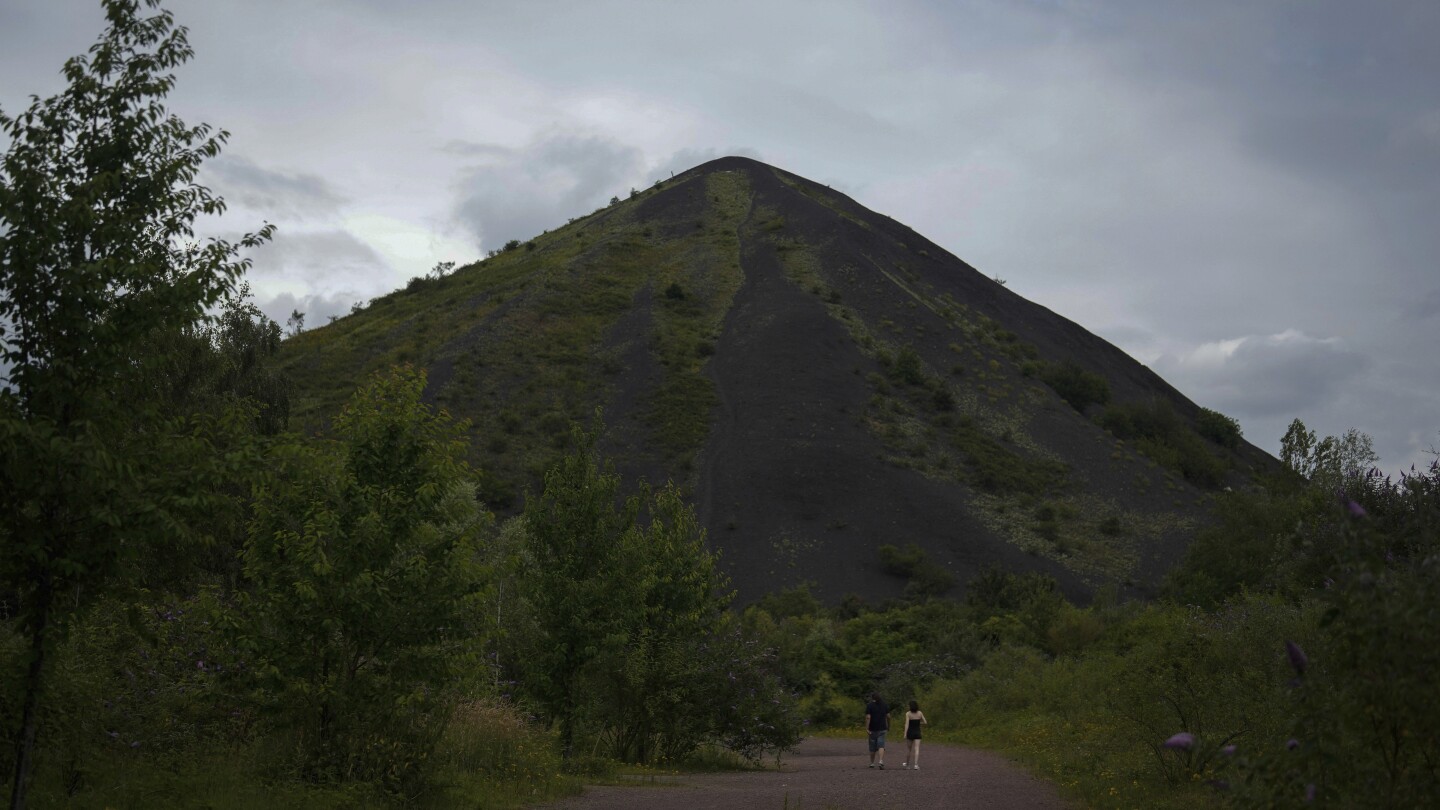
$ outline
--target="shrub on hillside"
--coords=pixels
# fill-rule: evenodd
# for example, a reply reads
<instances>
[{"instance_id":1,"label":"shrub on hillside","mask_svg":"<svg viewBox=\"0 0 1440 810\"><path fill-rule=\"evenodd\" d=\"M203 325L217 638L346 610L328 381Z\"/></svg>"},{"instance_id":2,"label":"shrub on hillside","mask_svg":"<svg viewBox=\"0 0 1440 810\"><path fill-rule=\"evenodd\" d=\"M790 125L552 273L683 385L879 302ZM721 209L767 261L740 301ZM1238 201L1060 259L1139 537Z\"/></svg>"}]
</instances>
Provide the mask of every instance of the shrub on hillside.
<instances>
[{"instance_id":1,"label":"shrub on hillside","mask_svg":"<svg viewBox=\"0 0 1440 810\"><path fill-rule=\"evenodd\" d=\"M1290 544L1283 541L1296 525L1305 522L1315 529L1332 524L1334 516L1326 501L1334 496L1313 490L1277 494L1258 492L1231 492L1218 494L1214 502L1214 520L1197 531L1180 565L1166 577L1166 591L1178 602L1212 608L1244 590L1290 590L1289 576L1297 561L1292 560L1284 572L1277 566L1283 555L1288 557ZM1301 585L1302 590L1309 590L1318 582Z\"/></svg>"},{"instance_id":2,"label":"shrub on hillside","mask_svg":"<svg viewBox=\"0 0 1440 810\"><path fill-rule=\"evenodd\" d=\"M965 482L985 491L996 494L1041 495L1062 487L1068 476L1068 467L1063 462L1022 457L988 434L967 417L962 416L950 435L951 443L964 454L967 462Z\"/></svg>"},{"instance_id":3,"label":"shrub on hillside","mask_svg":"<svg viewBox=\"0 0 1440 810\"><path fill-rule=\"evenodd\" d=\"M877 550L882 570L889 574L908 578L906 593L914 597L923 598L942 595L954 587L954 575L929 560L924 550L914 543L909 543L902 549L890 544L881 545Z\"/></svg>"},{"instance_id":4,"label":"shrub on hillside","mask_svg":"<svg viewBox=\"0 0 1440 810\"><path fill-rule=\"evenodd\" d=\"M891 371L892 377L899 382L908 385L923 385L926 380L926 374L921 360L914 348L907 345L900 348L895 356Z\"/></svg>"},{"instance_id":5,"label":"shrub on hillside","mask_svg":"<svg viewBox=\"0 0 1440 810\"><path fill-rule=\"evenodd\" d=\"M1223 447L1232 449L1237 448L1242 437L1242 430L1237 420L1216 411L1202 407L1196 425L1197 432L1204 438Z\"/></svg>"},{"instance_id":6,"label":"shrub on hillside","mask_svg":"<svg viewBox=\"0 0 1440 810\"><path fill-rule=\"evenodd\" d=\"M1054 578L1036 572L1016 573L991 567L970 581L966 595L966 604L975 623L992 644L1022 644L1043 650L1051 624L1064 602Z\"/></svg>"},{"instance_id":7,"label":"shrub on hillside","mask_svg":"<svg viewBox=\"0 0 1440 810\"><path fill-rule=\"evenodd\" d=\"M1162 466L1179 473L1187 480L1199 487L1214 489L1222 486L1227 466L1195 432L1191 430L1168 403L1159 400L1146 403L1109 405L1099 416L1099 424L1120 439L1134 440L1137 449Z\"/></svg>"},{"instance_id":8,"label":"shrub on hillside","mask_svg":"<svg viewBox=\"0 0 1440 810\"><path fill-rule=\"evenodd\" d=\"M1071 360L1060 364L1046 364L1040 374L1040 378L1078 412L1084 413L1091 404L1103 405L1109 402L1111 396L1107 380L1099 375L1085 370Z\"/></svg>"}]
</instances>

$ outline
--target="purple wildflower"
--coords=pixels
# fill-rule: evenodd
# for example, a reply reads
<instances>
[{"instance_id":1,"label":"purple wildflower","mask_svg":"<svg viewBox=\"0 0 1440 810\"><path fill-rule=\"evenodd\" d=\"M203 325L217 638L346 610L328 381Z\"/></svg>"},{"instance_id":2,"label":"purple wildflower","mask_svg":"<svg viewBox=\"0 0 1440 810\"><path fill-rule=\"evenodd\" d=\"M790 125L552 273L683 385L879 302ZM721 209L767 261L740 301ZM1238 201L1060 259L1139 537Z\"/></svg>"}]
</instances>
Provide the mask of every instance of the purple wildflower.
<instances>
[{"instance_id":1,"label":"purple wildflower","mask_svg":"<svg viewBox=\"0 0 1440 810\"><path fill-rule=\"evenodd\" d=\"M1308 803L1313 802L1316 797L1316 786L1312 783L1306 784L1304 799Z\"/></svg>"},{"instance_id":2,"label":"purple wildflower","mask_svg":"<svg viewBox=\"0 0 1440 810\"><path fill-rule=\"evenodd\" d=\"M1298 739L1292 738L1287 741L1286 746L1288 750L1294 750L1298 748L1300 744Z\"/></svg>"},{"instance_id":3,"label":"purple wildflower","mask_svg":"<svg viewBox=\"0 0 1440 810\"><path fill-rule=\"evenodd\" d=\"M1163 743L1163 747L1174 749L1189 750L1193 747L1195 740L1194 736L1190 733L1186 732L1180 732L1173 735Z\"/></svg>"},{"instance_id":4,"label":"purple wildflower","mask_svg":"<svg viewBox=\"0 0 1440 810\"><path fill-rule=\"evenodd\" d=\"M1308 659L1306 655L1300 647L1295 642L1287 640L1285 644L1286 649L1289 660L1292 666L1296 671L1297 675L1303 675L1308 665Z\"/></svg>"},{"instance_id":5,"label":"purple wildflower","mask_svg":"<svg viewBox=\"0 0 1440 810\"><path fill-rule=\"evenodd\" d=\"M1220 751L1227 756L1232 756L1236 754L1237 750L1237 746L1233 744L1227 745L1221 748Z\"/></svg>"},{"instance_id":6,"label":"purple wildflower","mask_svg":"<svg viewBox=\"0 0 1440 810\"><path fill-rule=\"evenodd\" d=\"M1348 500L1347 507L1349 512L1353 517L1360 518L1366 517L1367 513L1365 509L1358 503L1352 500Z\"/></svg>"}]
</instances>

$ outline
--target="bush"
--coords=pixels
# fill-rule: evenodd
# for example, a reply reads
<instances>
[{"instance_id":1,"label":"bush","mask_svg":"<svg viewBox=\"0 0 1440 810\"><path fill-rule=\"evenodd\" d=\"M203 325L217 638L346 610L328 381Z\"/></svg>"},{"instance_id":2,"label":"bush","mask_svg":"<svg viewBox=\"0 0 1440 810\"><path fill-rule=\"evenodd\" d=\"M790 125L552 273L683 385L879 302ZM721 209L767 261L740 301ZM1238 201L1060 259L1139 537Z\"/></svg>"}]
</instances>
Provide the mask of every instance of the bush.
<instances>
[{"instance_id":1,"label":"bush","mask_svg":"<svg viewBox=\"0 0 1440 810\"><path fill-rule=\"evenodd\" d=\"M570 773L601 780L614 777L616 763L596 757L578 757L562 764L551 734L511 703L494 699L463 700L455 706L430 762L434 775L431 794L419 806L473 806L477 796L484 796L484 806L500 808L521 807L543 800L578 793L581 789L580 780L564 776Z\"/></svg>"},{"instance_id":2,"label":"bush","mask_svg":"<svg viewBox=\"0 0 1440 810\"><path fill-rule=\"evenodd\" d=\"M1237 448L1242 436L1241 428L1237 420L1216 411L1206 408L1202 408L1196 424L1197 432L1204 438L1223 447L1231 449Z\"/></svg>"},{"instance_id":3,"label":"bush","mask_svg":"<svg viewBox=\"0 0 1440 810\"><path fill-rule=\"evenodd\" d=\"M943 412L949 412L955 410L956 402L954 395L946 385L940 384L934 390L932 396L932 403L936 410Z\"/></svg>"},{"instance_id":4,"label":"bush","mask_svg":"<svg viewBox=\"0 0 1440 810\"><path fill-rule=\"evenodd\" d=\"M1099 424L1118 438L1133 440L1139 450L1162 466L1179 473L1187 480L1202 488L1216 489L1222 485L1228 467L1225 461L1217 457L1200 437L1186 425L1167 402L1155 400L1144 404L1110 405L1099 416Z\"/></svg>"},{"instance_id":5,"label":"bush","mask_svg":"<svg viewBox=\"0 0 1440 810\"><path fill-rule=\"evenodd\" d=\"M907 345L902 347L895 356L890 375L900 382L909 385L921 385L925 383L926 377L922 362L917 352L911 347Z\"/></svg>"},{"instance_id":6,"label":"bush","mask_svg":"<svg viewBox=\"0 0 1440 810\"><path fill-rule=\"evenodd\" d=\"M1104 620L1094 611L1080 609L1066 603L1059 611L1051 623L1046 634L1049 651L1058 656L1075 654L1098 640L1105 630Z\"/></svg>"},{"instance_id":7,"label":"bush","mask_svg":"<svg viewBox=\"0 0 1440 810\"><path fill-rule=\"evenodd\" d=\"M877 550L883 571L889 574L909 578L905 591L913 597L922 598L942 595L954 587L954 575L929 560L924 550L914 543L909 543L903 550L891 544L881 545Z\"/></svg>"},{"instance_id":8,"label":"bush","mask_svg":"<svg viewBox=\"0 0 1440 810\"><path fill-rule=\"evenodd\" d=\"M844 696L837 690L835 682L829 673L822 673L813 688L802 699L799 705L799 710L805 724L817 728L852 726L854 722L857 709L855 700Z\"/></svg>"},{"instance_id":9,"label":"bush","mask_svg":"<svg viewBox=\"0 0 1440 810\"><path fill-rule=\"evenodd\" d=\"M883 571L888 574L904 577L912 576L926 561L926 554L916 543L909 543L903 550L891 544L885 544L878 547L877 551Z\"/></svg>"},{"instance_id":10,"label":"bush","mask_svg":"<svg viewBox=\"0 0 1440 810\"><path fill-rule=\"evenodd\" d=\"M1372 808L1431 806L1440 789L1440 704L1433 700L1434 673L1440 665L1440 552L1440 467L1406 479L1382 493L1389 502L1376 517L1348 509L1336 543L1325 542L1329 585L1314 592L1318 598L1318 638L1288 652L1294 672L1272 673L1277 682L1296 676L1277 704L1290 723L1243 746L1237 804L1247 807L1299 806L1309 795L1325 806ZM1281 657L1279 639L1296 639L1296 635L1273 635L1269 642L1273 657Z\"/></svg>"},{"instance_id":11,"label":"bush","mask_svg":"<svg viewBox=\"0 0 1440 810\"><path fill-rule=\"evenodd\" d=\"M1045 365L1040 374L1041 379L1078 412L1084 413L1091 404L1103 405L1109 402L1111 396L1107 380L1099 375L1085 370L1073 362L1067 361L1058 365Z\"/></svg>"}]
</instances>

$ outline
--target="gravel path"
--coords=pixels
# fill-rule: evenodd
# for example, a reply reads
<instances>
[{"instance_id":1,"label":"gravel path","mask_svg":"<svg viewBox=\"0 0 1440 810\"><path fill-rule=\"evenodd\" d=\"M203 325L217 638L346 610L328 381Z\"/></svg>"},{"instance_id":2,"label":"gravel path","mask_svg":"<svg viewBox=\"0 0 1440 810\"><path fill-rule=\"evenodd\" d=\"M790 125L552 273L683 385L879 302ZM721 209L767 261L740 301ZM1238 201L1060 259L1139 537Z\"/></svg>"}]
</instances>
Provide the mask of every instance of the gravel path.
<instances>
[{"instance_id":1,"label":"gravel path","mask_svg":"<svg viewBox=\"0 0 1440 810\"><path fill-rule=\"evenodd\" d=\"M919 771L903 770L904 744L889 747L884 771L869 769L864 739L809 738L784 758L782 770L680 775L640 786L588 786L582 795L544 806L553 810L646 810L653 808L682 808L686 810L729 810L736 808L763 810L921 810L929 808L962 808L968 810L1071 810L1052 785L1034 778L999 755L958 747L925 742L922 746Z\"/></svg>"}]
</instances>

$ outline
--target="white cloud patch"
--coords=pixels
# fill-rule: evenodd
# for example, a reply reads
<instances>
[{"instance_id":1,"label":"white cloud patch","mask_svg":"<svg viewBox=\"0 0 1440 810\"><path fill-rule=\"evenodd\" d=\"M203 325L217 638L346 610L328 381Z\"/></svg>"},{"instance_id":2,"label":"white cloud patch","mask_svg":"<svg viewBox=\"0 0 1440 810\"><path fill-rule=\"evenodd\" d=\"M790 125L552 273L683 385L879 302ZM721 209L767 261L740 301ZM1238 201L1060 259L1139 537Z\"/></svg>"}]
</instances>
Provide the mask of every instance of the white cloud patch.
<instances>
[{"instance_id":1,"label":"white cloud patch","mask_svg":"<svg viewBox=\"0 0 1440 810\"><path fill-rule=\"evenodd\" d=\"M1309 411L1332 398L1367 366L1366 358L1336 338L1317 338L1292 329L1276 334L1229 339L1202 344L1184 352L1161 355L1154 364L1157 371L1201 403L1241 418L1274 416Z\"/></svg>"},{"instance_id":2,"label":"white cloud patch","mask_svg":"<svg viewBox=\"0 0 1440 810\"><path fill-rule=\"evenodd\" d=\"M266 316L285 327L294 311L303 314L303 329L309 330L329 323L332 319L342 317L350 312L354 299L342 294L333 296L310 294L298 295L286 292L257 302L257 305Z\"/></svg>"},{"instance_id":3,"label":"white cloud patch","mask_svg":"<svg viewBox=\"0 0 1440 810\"><path fill-rule=\"evenodd\" d=\"M265 168L244 157L222 155L204 164L204 179L212 184L216 193L229 203L240 205L272 221L316 219L332 215L346 201L321 176L304 172L290 173Z\"/></svg>"},{"instance_id":4,"label":"white cloud patch","mask_svg":"<svg viewBox=\"0 0 1440 810\"><path fill-rule=\"evenodd\" d=\"M592 135L551 134L518 149L472 147L469 153L486 158L469 168L457 185L458 200L452 211L457 224L484 249L495 249L512 239L526 239L605 204L611 196L624 196L632 186L643 185L645 162L640 150L611 139Z\"/></svg>"},{"instance_id":5,"label":"white cloud patch","mask_svg":"<svg viewBox=\"0 0 1440 810\"><path fill-rule=\"evenodd\" d=\"M394 287L397 282L396 273L391 266L376 250L344 229L306 233L279 232L273 242L253 251L254 264L248 276L262 301L288 296L291 304L313 297L343 301L343 308L348 308L349 303ZM268 316L275 317L268 304L261 303Z\"/></svg>"}]
</instances>

